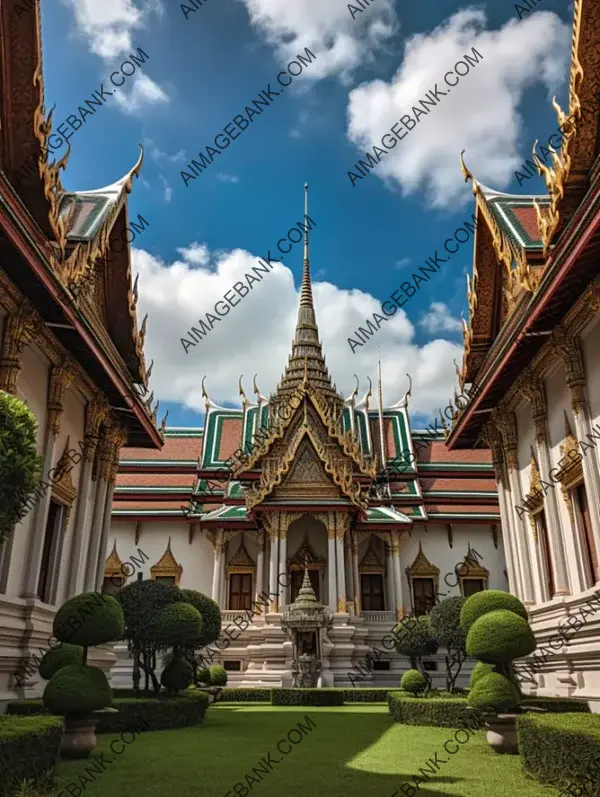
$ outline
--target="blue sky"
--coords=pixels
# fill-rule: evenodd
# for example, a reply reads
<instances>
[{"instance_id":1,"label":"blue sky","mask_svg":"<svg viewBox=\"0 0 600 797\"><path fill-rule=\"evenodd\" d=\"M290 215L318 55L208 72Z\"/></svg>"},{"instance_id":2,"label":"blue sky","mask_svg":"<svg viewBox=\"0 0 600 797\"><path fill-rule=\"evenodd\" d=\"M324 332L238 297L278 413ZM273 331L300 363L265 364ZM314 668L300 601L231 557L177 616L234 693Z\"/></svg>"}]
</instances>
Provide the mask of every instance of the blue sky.
<instances>
[{"instance_id":1,"label":"blue sky","mask_svg":"<svg viewBox=\"0 0 600 797\"><path fill-rule=\"evenodd\" d=\"M545 141L558 125L551 104L552 95L566 108L572 8L556 0L544 0L529 14L502 0L473 5L451 1L416 4L377 0L353 17L347 3L330 0L211 0L186 18L179 3L135 0L44 0L42 7L46 107L56 104L55 126L74 112L128 55L141 47L149 59L71 138L72 153L62 181L68 190L94 189L116 182L136 163L139 141L145 145L145 162L129 199L130 217L140 213L151 225L132 245L133 270L140 273L140 318L149 313L146 358L155 360L151 386L169 413L169 425L197 425L204 407L200 386L204 374L209 395L218 405L237 402L239 375L250 399L253 373L264 396L274 389L287 361L297 308L302 252L299 245L186 355L180 340L269 249L275 258L276 243L303 215L303 182L310 184L311 259L317 315L327 361L340 392L349 394L358 375L362 394L381 357L386 404L395 403L405 391L408 371L413 379L412 409L419 421L447 403L455 383L453 359L461 361L460 313L466 312L466 273L472 271L472 244L467 244L368 342L353 353L347 339L473 212L473 197L459 170L459 152L465 148L468 167L483 184L512 193L544 193L543 181L534 176L519 186L513 172L530 156L535 137ZM368 175L353 186L346 172L422 97L474 46L484 58ZM201 174L186 187L179 172L270 84L275 89L277 74L308 46L316 60Z\"/></svg>"}]
</instances>

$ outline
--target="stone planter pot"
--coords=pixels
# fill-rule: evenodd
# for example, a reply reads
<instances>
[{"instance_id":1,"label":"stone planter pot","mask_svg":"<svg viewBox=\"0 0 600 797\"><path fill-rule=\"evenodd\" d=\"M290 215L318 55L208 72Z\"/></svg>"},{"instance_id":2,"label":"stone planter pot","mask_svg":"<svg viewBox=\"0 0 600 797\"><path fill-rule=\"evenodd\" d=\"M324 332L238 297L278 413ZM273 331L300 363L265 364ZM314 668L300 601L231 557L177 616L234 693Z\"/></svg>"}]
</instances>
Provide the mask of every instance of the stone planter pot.
<instances>
[{"instance_id":1,"label":"stone planter pot","mask_svg":"<svg viewBox=\"0 0 600 797\"><path fill-rule=\"evenodd\" d=\"M211 703L217 702L220 700L223 687L214 687L201 687L201 689L207 693L209 706L213 704Z\"/></svg>"},{"instance_id":2,"label":"stone planter pot","mask_svg":"<svg viewBox=\"0 0 600 797\"><path fill-rule=\"evenodd\" d=\"M92 712L85 716L65 716L64 721L64 728L60 751L62 758L72 759L87 758L96 746L96 741L95 729L102 713L118 713L117 709L108 708Z\"/></svg>"},{"instance_id":3,"label":"stone planter pot","mask_svg":"<svg viewBox=\"0 0 600 797\"><path fill-rule=\"evenodd\" d=\"M488 743L494 751L499 754L518 754L517 718L518 714L507 714L489 715L485 716L487 728L487 739Z\"/></svg>"}]
</instances>

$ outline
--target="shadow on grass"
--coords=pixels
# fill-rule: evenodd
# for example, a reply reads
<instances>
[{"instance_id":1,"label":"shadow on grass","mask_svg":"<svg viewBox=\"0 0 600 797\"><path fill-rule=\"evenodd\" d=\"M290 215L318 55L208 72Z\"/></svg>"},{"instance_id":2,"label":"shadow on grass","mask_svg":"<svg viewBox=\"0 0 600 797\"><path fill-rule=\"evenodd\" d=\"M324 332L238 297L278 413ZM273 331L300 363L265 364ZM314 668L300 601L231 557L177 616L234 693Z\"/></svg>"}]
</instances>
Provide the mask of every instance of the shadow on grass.
<instances>
[{"instance_id":1,"label":"shadow on grass","mask_svg":"<svg viewBox=\"0 0 600 797\"><path fill-rule=\"evenodd\" d=\"M508 794L517 794L521 797L550 797L552 792L536 784L530 785L513 764L504 769L509 777L494 777L492 770L503 770L498 758L487 746L481 733L469 740L454 757L443 753L443 743L454 735L453 729L402 725L393 722L384 707L348 706L337 708L280 708L262 704L218 704L207 711L204 725L175 730L150 732L141 735L118 756L110 752L109 744L115 736L100 736L97 751L114 760L96 782L85 786L85 797L112 795L155 797L167 794L177 797L246 797L252 792L260 792L261 797L278 797L282 794L357 797L390 797L405 783L413 784L413 777L437 753L445 758L436 774L425 775L416 794L420 797L504 797ZM70 783L80 784L78 777L92 761L61 763L57 771L63 790ZM306 725L309 716L315 724L298 744L293 745L286 756L276 747L300 721ZM247 783L245 778L270 752L273 770L262 776L262 782ZM481 773L481 757L487 761L489 755L490 774ZM477 749L477 763L470 760ZM234 784L243 784L236 793Z\"/></svg>"}]
</instances>

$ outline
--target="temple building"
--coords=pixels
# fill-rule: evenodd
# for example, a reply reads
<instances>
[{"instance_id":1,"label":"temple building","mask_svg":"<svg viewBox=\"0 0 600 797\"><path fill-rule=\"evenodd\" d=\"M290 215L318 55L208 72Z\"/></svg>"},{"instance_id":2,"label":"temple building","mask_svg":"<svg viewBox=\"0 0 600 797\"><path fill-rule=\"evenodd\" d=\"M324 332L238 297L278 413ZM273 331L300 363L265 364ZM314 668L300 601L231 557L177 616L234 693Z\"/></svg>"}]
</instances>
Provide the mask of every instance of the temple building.
<instances>
[{"instance_id":1,"label":"temple building","mask_svg":"<svg viewBox=\"0 0 600 797\"><path fill-rule=\"evenodd\" d=\"M597 443L600 438L600 275L600 124L598 38L600 6L591 0L575 0L568 115L554 102L562 135L562 149L553 152L551 167L539 158L537 162L549 193L540 197L503 194L481 185L462 162L465 178L472 181L477 215L473 277L469 282L470 320L464 331L464 356L459 382L477 384L481 391L456 417L446 444L454 454L483 445L491 449L500 503L510 590L526 603L539 648L528 669L533 694L574 696L589 699L595 711L600 711L600 613L589 604L600 587L600 460Z\"/></svg>"},{"instance_id":2,"label":"temple building","mask_svg":"<svg viewBox=\"0 0 600 797\"><path fill-rule=\"evenodd\" d=\"M114 588L110 579L139 547L148 558L142 576L202 591L220 604L224 626L244 614L263 593L271 594L271 602L220 656L232 685L291 685L292 644L281 627L285 609L299 595L305 564L315 595L333 617L320 646L323 685L349 686L348 671L408 612L427 613L439 598L508 587L497 495L488 451L450 451L439 433L411 431L409 416L410 388L400 401L384 408L380 376L375 398L370 387L361 399L357 386L346 399L338 393L327 368L320 341L312 294L308 234L305 230L302 282L297 322L289 359L274 396L263 397L254 379L254 402L247 397L240 377L241 408L224 408L210 399L202 382L206 408L203 429L165 429L165 447L160 451L127 448L122 451L114 499L105 574L107 590ZM378 661L361 685L397 686L408 661L395 655ZM112 670L114 684L129 685L131 668L123 645L118 665ZM435 684L446 685L443 650L428 662ZM383 463L394 472L389 482L376 479ZM416 440L427 439L413 465ZM469 555L470 565L455 570Z\"/></svg>"},{"instance_id":3,"label":"temple building","mask_svg":"<svg viewBox=\"0 0 600 797\"><path fill-rule=\"evenodd\" d=\"M113 491L120 447L124 444L158 450L164 441L156 425L156 410L137 396L149 381L143 353L145 322L139 332L136 311L137 294L132 285L129 246L107 262L109 237L127 229L127 197L141 168L142 156L131 171L115 184L99 190L68 193L63 188L59 174L68 161L68 151L58 163L48 162L49 139L52 134L52 111L47 115L44 104L39 3L24 14L17 0L2 0L0 7L0 122L0 389L23 399L37 418L37 449L43 460L42 477L29 511L0 548L0 714L8 700L42 693L37 665L48 646L56 607L78 592L100 589L103 579ZM109 668L115 657L109 648L90 651L94 662Z\"/></svg>"}]
</instances>

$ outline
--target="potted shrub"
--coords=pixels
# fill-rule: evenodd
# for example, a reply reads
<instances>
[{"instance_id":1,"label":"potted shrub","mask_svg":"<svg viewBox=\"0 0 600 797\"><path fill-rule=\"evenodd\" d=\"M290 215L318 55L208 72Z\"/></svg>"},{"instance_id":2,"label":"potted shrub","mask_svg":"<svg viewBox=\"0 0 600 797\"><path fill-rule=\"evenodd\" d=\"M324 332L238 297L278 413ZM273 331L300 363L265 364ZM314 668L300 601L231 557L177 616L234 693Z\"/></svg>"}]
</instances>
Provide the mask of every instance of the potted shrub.
<instances>
[{"instance_id":1,"label":"potted shrub","mask_svg":"<svg viewBox=\"0 0 600 797\"><path fill-rule=\"evenodd\" d=\"M222 665L215 664L209 666L210 687L206 690L209 695L209 701L210 703L218 701L221 697L222 689L227 685L228 677L227 672Z\"/></svg>"},{"instance_id":2,"label":"potted shrub","mask_svg":"<svg viewBox=\"0 0 600 797\"><path fill-rule=\"evenodd\" d=\"M27 513L31 507L31 498L42 472L42 457L37 454L36 445L37 423L35 417L24 401L0 390L0 544L9 537L14 527Z\"/></svg>"},{"instance_id":3,"label":"potted shrub","mask_svg":"<svg viewBox=\"0 0 600 797\"><path fill-rule=\"evenodd\" d=\"M44 691L43 700L45 707L52 713L64 716L65 728L61 745L61 754L65 757L78 758L87 757L96 745L95 727L101 711L106 709L112 700L112 691L103 671L87 664L88 648L122 638L124 619L121 607L113 597L96 593L83 593L67 601L58 611L54 619L54 635L61 643L71 643L66 653L59 653L61 648L56 649L56 655L46 661L44 669L47 673L54 671ZM80 661L58 666L66 658L74 658L73 646L81 646L82 654Z\"/></svg>"},{"instance_id":4,"label":"potted shrub","mask_svg":"<svg viewBox=\"0 0 600 797\"><path fill-rule=\"evenodd\" d=\"M473 684L468 697L468 705L473 709L481 710L484 714L488 728L487 741L495 752L514 754L518 753L517 728L517 719L521 697L512 669L512 660L531 654L537 645L527 619L526 609L516 597L500 591L483 591L472 596L467 600L461 613L461 621L467 630L467 653L485 664L492 666L494 670L486 672L481 668L471 676Z\"/></svg>"},{"instance_id":5,"label":"potted shrub","mask_svg":"<svg viewBox=\"0 0 600 797\"><path fill-rule=\"evenodd\" d=\"M49 649L45 654L40 662L39 671L41 677L45 680L50 680L59 670L68 665L73 664L78 664L83 662L84 650L82 646L68 643L61 643L60 645Z\"/></svg>"},{"instance_id":6,"label":"potted shrub","mask_svg":"<svg viewBox=\"0 0 600 797\"><path fill-rule=\"evenodd\" d=\"M414 695L415 696L426 689L427 685L427 681L421 672L415 669L409 669L402 677L400 685L401 689Z\"/></svg>"}]
</instances>

